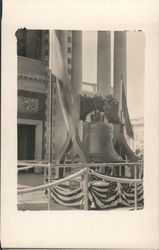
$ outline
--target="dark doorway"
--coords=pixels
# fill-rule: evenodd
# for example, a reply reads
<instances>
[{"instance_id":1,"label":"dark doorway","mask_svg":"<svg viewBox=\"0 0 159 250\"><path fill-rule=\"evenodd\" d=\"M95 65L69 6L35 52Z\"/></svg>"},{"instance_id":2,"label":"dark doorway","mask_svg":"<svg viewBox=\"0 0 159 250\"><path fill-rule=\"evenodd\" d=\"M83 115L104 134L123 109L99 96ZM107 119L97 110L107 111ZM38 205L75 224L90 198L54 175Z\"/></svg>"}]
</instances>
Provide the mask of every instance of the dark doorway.
<instances>
[{"instance_id":1,"label":"dark doorway","mask_svg":"<svg viewBox=\"0 0 159 250\"><path fill-rule=\"evenodd\" d=\"M25 125L19 124L18 127L18 160L35 160L35 126L33 125Z\"/></svg>"}]
</instances>

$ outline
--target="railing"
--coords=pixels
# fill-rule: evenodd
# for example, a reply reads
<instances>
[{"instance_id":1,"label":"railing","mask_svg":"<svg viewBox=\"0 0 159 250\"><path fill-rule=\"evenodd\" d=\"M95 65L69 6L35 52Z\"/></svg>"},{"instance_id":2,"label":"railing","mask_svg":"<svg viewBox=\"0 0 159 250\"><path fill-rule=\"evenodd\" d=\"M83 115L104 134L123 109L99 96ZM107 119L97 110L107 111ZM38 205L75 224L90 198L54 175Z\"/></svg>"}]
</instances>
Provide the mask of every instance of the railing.
<instances>
[{"instance_id":1,"label":"railing","mask_svg":"<svg viewBox=\"0 0 159 250\"><path fill-rule=\"evenodd\" d=\"M139 184L143 182L142 178L137 178L137 168L143 169L142 162L138 162L128 163L129 162L121 163L98 163L76 164L54 164L46 162L32 162L19 161L17 166L23 166L17 168L17 171L26 170L36 167L41 167L45 169L44 174L44 182L46 178L46 170L53 169L57 168L57 167L65 169L66 168L72 168L74 169L79 168L77 169L82 168L79 171L66 177L38 186L29 188L25 188L20 190L18 190L18 194L22 194L26 193L33 192L44 189L49 189L49 194L51 193L50 191L52 187L53 187L66 182L66 181L70 181L77 177L81 176L83 177L84 209L88 211L88 192L89 176L92 175L97 177L100 179L111 182L116 182L117 184L126 183L130 184L134 184L134 205L135 211L137 208L137 184ZM126 166L133 167L134 169L134 179L109 176L98 173L91 169L94 168L100 167L104 168L108 167L113 169L116 166L120 168L122 166ZM48 210L50 210L51 195L49 195L48 200ZM48 171L49 174L52 171Z\"/></svg>"}]
</instances>

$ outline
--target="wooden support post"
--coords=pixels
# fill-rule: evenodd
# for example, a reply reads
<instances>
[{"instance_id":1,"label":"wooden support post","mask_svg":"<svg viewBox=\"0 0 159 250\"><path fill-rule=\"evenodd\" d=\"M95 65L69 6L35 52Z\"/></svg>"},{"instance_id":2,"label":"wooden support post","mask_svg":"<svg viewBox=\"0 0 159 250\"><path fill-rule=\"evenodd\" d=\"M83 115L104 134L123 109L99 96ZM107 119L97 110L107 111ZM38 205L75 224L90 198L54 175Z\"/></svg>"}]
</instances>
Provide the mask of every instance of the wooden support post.
<instances>
[{"instance_id":1,"label":"wooden support post","mask_svg":"<svg viewBox=\"0 0 159 250\"><path fill-rule=\"evenodd\" d=\"M119 165L119 176L122 177L122 167L123 166Z\"/></svg>"},{"instance_id":2,"label":"wooden support post","mask_svg":"<svg viewBox=\"0 0 159 250\"><path fill-rule=\"evenodd\" d=\"M52 168L51 170L52 154L52 82L51 71L50 69L49 76L50 91L50 95L49 97L50 101L49 112L49 131L50 129L49 134L50 134L49 137L49 159L48 174L48 183L52 182L51 181L51 174ZM51 189L49 186L48 191L48 210L50 210L51 196Z\"/></svg>"},{"instance_id":3,"label":"wooden support post","mask_svg":"<svg viewBox=\"0 0 159 250\"><path fill-rule=\"evenodd\" d=\"M44 177L43 181L44 179L44 185L46 182L46 170L48 169L44 168Z\"/></svg>"},{"instance_id":4,"label":"wooden support post","mask_svg":"<svg viewBox=\"0 0 159 250\"><path fill-rule=\"evenodd\" d=\"M120 204L121 202L121 186L120 182L117 182L117 186L119 198L118 202L119 201Z\"/></svg>"},{"instance_id":5,"label":"wooden support post","mask_svg":"<svg viewBox=\"0 0 159 250\"><path fill-rule=\"evenodd\" d=\"M141 179L141 165L138 165L138 178Z\"/></svg>"},{"instance_id":6,"label":"wooden support post","mask_svg":"<svg viewBox=\"0 0 159 250\"><path fill-rule=\"evenodd\" d=\"M49 187L48 190L48 210L51 210L51 187ZM48 183L52 182L51 181L51 164L49 164L48 171Z\"/></svg>"},{"instance_id":7,"label":"wooden support post","mask_svg":"<svg viewBox=\"0 0 159 250\"><path fill-rule=\"evenodd\" d=\"M44 168L44 177L43 181L44 179L44 184L46 184L47 176L47 168ZM45 194L46 196L47 189L45 189Z\"/></svg>"},{"instance_id":8,"label":"wooden support post","mask_svg":"<svg viewBox=\"0 0 159 250\"><path fill-rule=\"evenodd\" d=\"M114 176L114 167L109 168L111 169L110 176Z\"/></svg>"},{"instance_id":9,"label":"wooden support post","mask_svg":"<svg viewBox=\"0 0 159 250\"><path fill-rule=\"evenodd\" d=\"M131 172L130 174L131 170L131 167L128 165L123 166L125 167L124 176L125 177L131 177ZM126 157L126 163L128 163L128 159Z\"/></svg>"},{"instance_id":10,"label":"wooden support post","mask_svg":"<svg viewBox=\"0 0 159 250\"><path fill-rule=\"evenodd\" d=\"M137 183L135 183L134 188L134 209L137 210ZM135 166L134 171L134 179L138 178L137 177L137 167L135 164L134 168Z\"/></svg>"},{"instance_id":11,"label":"wooden support post","mask_svg":"<svg viewBox=\"0 0 159 250\"><path fill-rule=\"evenodd\" d=\"M88 173L88 166L84 174L84 210L88 210L88 176L89 178Z\"/></svg>"}]
</instances>

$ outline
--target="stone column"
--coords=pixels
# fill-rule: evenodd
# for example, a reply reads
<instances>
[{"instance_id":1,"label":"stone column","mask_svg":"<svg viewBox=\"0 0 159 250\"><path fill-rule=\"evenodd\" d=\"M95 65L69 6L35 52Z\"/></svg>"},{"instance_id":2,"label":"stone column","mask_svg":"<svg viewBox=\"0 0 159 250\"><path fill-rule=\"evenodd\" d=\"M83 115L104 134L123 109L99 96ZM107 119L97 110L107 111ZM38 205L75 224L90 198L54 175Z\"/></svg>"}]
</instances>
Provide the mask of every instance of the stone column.
<instances>
[{"instance_id":1,"label":"stone column","mask_svg":"<svg viewBox=\"0 0 159 250\"><path fill-rule=\"evenodd\" d=\"M82 31L73 31L72 34L72 78L71 80L72 88L75 94L75 96L78 96L78 94L81 94L82 90Z\"/></svg>"},{"instance_id":2,"label":"stone column","mask_svg":"<svg viewBox=\"0 0 159 250\"><path fill-rule=\"evenodd\" d=\"M109 31L98 31L97 42L97 94L103 97L104 97L111 94L111 32ZM104 168L100 171L104 174L105 169Z\"/></svg>"},{"instance_id":3,"label":"stone column","mask_svg":"<svg viewBox=\"0 0 159 250\"><path fill-rule=\"evenodd\" d=\"M119 104L119 116L121 119L121 112L120 112L122 107L120 106L122 105L121 90L122 85L121 84L121 77L124 84L125 89L125 93L126 95L127 79L127 50L126 35L126 31L115 31L114 34L114 88L113 90L114 96L117 100ZM121 128L120 125L114 125L113 128L114 133L113 131L114 136L113 139L114 143L115 143L118 137L121 132Z\"/></svg>"},{"instance_id":4,"label":"stone column","mask_svg":"<svg viewBox=\"0 0 159 250\"><path fill-rule=\"evenodd\" d=\"M98 31L97 50L97 92L99 95L104 96L111 94L111 32L109 31Z\"/></svg>"},{"instance_id":5,"label":"stone column","mask_svg":"<svg viewBox=\"0 0 159 250\"><path fill-rule=\"evenodd\" d=\"M114 96L119 102L120 100L120 93L121 77L122 77L125 89L125 93L126 93L127 81L127 54L126 31L115 31L114 34Z\"/></svg>"}]
</instances>

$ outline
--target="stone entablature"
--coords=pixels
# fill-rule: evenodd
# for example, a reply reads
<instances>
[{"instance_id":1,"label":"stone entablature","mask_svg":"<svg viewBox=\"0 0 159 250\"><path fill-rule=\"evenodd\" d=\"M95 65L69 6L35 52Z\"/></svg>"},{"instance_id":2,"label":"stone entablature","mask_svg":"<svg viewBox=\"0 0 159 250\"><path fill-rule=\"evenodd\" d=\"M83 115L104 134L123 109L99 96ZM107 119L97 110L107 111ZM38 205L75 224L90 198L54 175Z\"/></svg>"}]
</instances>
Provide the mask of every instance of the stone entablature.
<instances>
[{"instance_id":1,"label":"stone entablature","mask_svg":"<svg viewBox=\"0 0 159 250\"><path fill-rule=\"evenodd\" d=\"M18 89L21 90L37 92L45 93L46 91L47 86L48 78L46 67L46 62L29 58L18 56L17 61L18 59Z\"/></svg>"},{"instance_id":2,"label":"stone entablature","mask_svg":"<svg viewBox=\"0 0 159 250\"><path fill-rule=\"evenodd\" d=\"M25 57L18 56L18 76L23 76L29 78L29 77L34 78L38 80L43 80L43 81L47 80L46 63L45 61L42 61L29 58Z\"/></svg>"}]
</instances>

